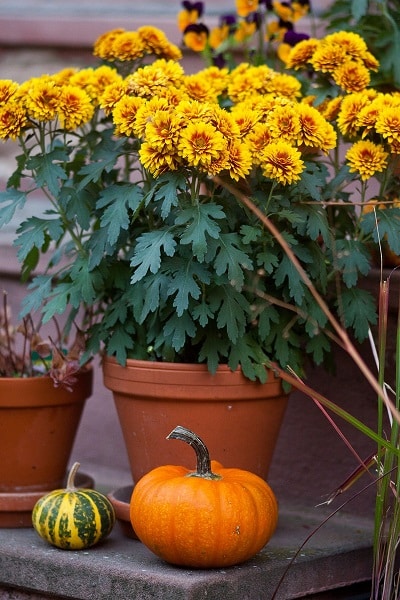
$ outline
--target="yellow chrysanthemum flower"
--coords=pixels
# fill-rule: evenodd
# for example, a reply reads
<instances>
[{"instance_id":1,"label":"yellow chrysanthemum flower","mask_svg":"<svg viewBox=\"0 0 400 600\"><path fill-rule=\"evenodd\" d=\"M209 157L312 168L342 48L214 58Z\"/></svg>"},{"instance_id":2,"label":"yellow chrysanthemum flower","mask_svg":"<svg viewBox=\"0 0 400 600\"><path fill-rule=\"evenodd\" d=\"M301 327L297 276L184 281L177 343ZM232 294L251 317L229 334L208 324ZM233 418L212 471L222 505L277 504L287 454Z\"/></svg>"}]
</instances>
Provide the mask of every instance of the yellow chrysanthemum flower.
<instances>
[{"instance_id":1,"label":"yellow chrysanthemum flower","mask_svg":"<svg viewBox=\"0 0 400 600\"><path fill-rule=\"evenodd\" d=\"M393 140L393 142L389 144L389 147L390 153L395 154L400 154L400 140Z\"/></svg>"},{"instance_id":2,"label":"yellow chrysanthemum flower","mask_svg":"<svg viewBox=\"0 0 400 600\"><path fill-rule=\"evenodd\" d=\"M324 73L330 73L337 69L339 65L343 64L347 59L345 48L339 45L330 45L321 42L316 49L309 61L315 71L320 71Z\"/></svg>"},{"instance_id":3,"label":"yellow chrysanthemum flower","mask_svg":"<svg viewBox=\"0 0 400 600\"><path fill-rule=\"evenodd\" d=\"M374 71L378 71L380 63L379 62L370 52L366 52L363 56L362 61L365 67L370 70Z\"/></svg>"},{"instance_id":4,"label":"yellow chrysanthemum flower","mask_svg":"<svg viewBox=\"0 0 400 600\"><path fill-rule=\"evenodd\" d=\"M99 99L99 105L101 109L103 109L106 115L110 114L115 106L122 98L126 93L126 87L123 81L121 81L110 85L106 87L103 93Z\"/></svg>"},{"instance_id":5,"label":"yellow chrysanthemum flower","mask_svg":"<svg viewBox=\"0 0 400 600\"><path fill-rule=\"evenodd\" d=\"M382 145L376 144L368 140L362 140L355 143L346 153L346 159L349 164L350 172L354 172L358 173L363 181L364 181L374 176L376 172L382 172L387 166L387 160L388 154L384 149Z\"/></svg>"},{"instance_id":6,"label":"yellow chrysanthemum flower","mask_svg":"<svg viewBox=\"0 0 400 600\"><path fill-rule=\"evenodd\" d=\"M149 55L153 53L167 60L179 60L183 57L180 49L169 41L165 33L161 30L153 26L142 26L137 29L137 32L141 40L144 45L145 53Z\"/></svg>"},{"instance_id":7,"label":"yellow chrysanthemum flower","mask_svg":"<svg viewBox=\"0 0 400 600\"><path fill-rule=\"evenodd\" d=\"M301 95L301 84L296 78L291 75L284 73L278 73L267 80L267 84L265 90L268 93L278 94L291 99L295 99Z\"/></svg>"},{"instance_id":8,"label":"yellow chrysanthemum flower","mask_svg":"<svg viewBox=\"0 0 400 600\"><path fill-rule=\"evenodd\" d=\"M227 143L222 134L218 131L209 123L194 122L188 124L186 128L181 131L178 147L179 154L185 159L190 167L199 167L205 169L209 166L212 161L219 158L222 153L226 153L227 147Z\"/></svg>"},{"instance_id":9,"label":"yellow chrysanthemum flower","mask_svg":"<svg viewBox=\"0 0 400 600\"><path fill-rule=\"evenodd\" d=\"M197 121L210 122L214 113L214 107L206 102L201 102L197 100L193 99L185 99L177 105L177 114L181 115L186 122Z\"/></svg>"},{"instance_id":10,"label":"yellow chrysanthemum flower","mask_svg":"<svg viewBox=\"0 0 400 600\"><path fill-rule=\"evenodd\" d=\"M393 107L387 107L383 108L378 117L376 121L375 128L378 133L391 144L394 142L400 142L400 111L399 107Z\"/></svg>"},{"instance_id":11,"label":"yellow chrysanthemum flower","mask_svg":"<svg viewBox=\"0 0 400 600\"><path fill-rule=\"evenodd\" d=\"M225 153L220 153L218 157L214 159L203 168L201 165L198 169L200 172L207 173L208 176L211 177L215 176L228 169L229 168L228 153L224 152Z\"/></svg>"},{"instance_id":12,"label":"yellow chrysanthemum flower","mask_svg":"<svg viewBox=\"0 0 400 600\"><path fill-rule=\"evenodd\" d=\"M260 164L264 175L269 178L284 185L291 184L299 180L304 167L300 152L285 141L276 141L265 147L260 157Z\"/></svg>"},{"instance_id":13,"label":"yellow chrysanthemum flower","mask_svg":"<svg viewBox=\"0 0 400 600\"><path fill-rule=\"evenodd\" d=\"M232 115L240 131L240 136L243 137L247 135L254 127L257 122L261 121L262 116L260 112L256 110L251 110L247 108L245 104L240 104L242 105L232 108Z\"/></svg>"},{"instance_id":14,"label":"yellow chrysanthemum flower","mask_svg":"<svg viewBox=\"0 0 400 600\"><path fill-rule=\"evenodd\" d=\"M258 10L259 3L258 0L235 0L236 11L238 16L243 17L247 17L249 14Z\"/></svg>"},{"instance_id":15,"label":"yellow chrysanthemum flower","mask_svg":"<svg viewBox=\"0 0 400 600\"><path fill-rule=\"evenodd\" d=\"M326 35L323 41L324 45L341 47L349 57L355 60L362 60L365 55L368 51L367 45L364 39L356 33L349 31L339 31Z\"/></svg>"},{"instance_id":16,"label":"yellow chrysanthemum flower","mask_svg":"<svg viewBox=\"0 0 400 600\"><path fill-rule=\"evenodd\" d=\"M334 129L331 124L327 122L318 110L314 107L307 104L299 103L296 107L298 114L300 126L300 132L298 138L298 144L317 149L327 152L335 147L337 137Z\"/></svg>"},{"instance_id":17,"label":"yellow chrysanthemum flower","mask_svg":"<svg viewBox=\"0 0 400 600\"><path fill-rule=\"evenodd\" d=\"M141 163L154 177L158 177L162 174L169 171L176 171L181 165L180 160L176 153L170 154L153 147L149 143L145 142L142 145L139 151L139 158Z\"/></svg>"},{"instance_id":18,"label":"yellow chrysanthemum flower","mask_svg":"<svg viewBox=\"0 0 400 600\"><path fill-rule=\"evenodd\" d=\"M230 178L237 181L246 177L250 172L252 165L252 155L247 145L239 140L234 140L228 144L228 168Z\"/></svg>"},{"instance_id":19,"label":"yellow chrysanthemum flower","mask_svg":"<svg viewBox=\"0 0 400 600\"><path fill-rule=\"evenodd\" d=\"M211 106L208 117L209 122L219 131L220 131L227 140L231 141L235 139L239 139L241 135L240 129L232 114L228 112L222 108L217 104Z\"/></svg>"},{"instance_id":20,"label":"yellow chrysanthemum flower","mask_svg":"<svg viewBox=\"0 0 400 600\"><path fill-rule=\"evenodd\" d=\"M19 87L19 84L9 79L0 80L0 106L7 104L12 97L17 91Z\"/></svg>"},{"instance_id":21,"label":"yellow chrysanthemum flower","mask_svg":"<svg viewBox=\"0 0 400 600\"><path fill-rule=\"evenodd\" d=\"M111 53L115 60L124 61L134 61L144 56L146 52L145 44L142 39L136 31L126 31L116 36L112 44L112 48Z\"/></svg>"},{"instance_id":22,"label":"yellow chrysanthemum flower","mask_svg":"<svg viewBox=\"0 0 400 600\"><path fill-rule=\"evenodd\" d=\"M235 103L242 101L247 98L257 95L266 85L266 81L265 77L260 77L260 71L255 67L247 69L243 72L236 70L231 73L231 77L227 92L230 99Z\"/></svg>"},{"instance_id":23,"label":"yellow chrysanthemum flower","mask_svg":"<svg viewBox=\"0 0 400 600\"><path fill-rule=\"evenodd\" d=\"M136 124L136 116L139 109L145 102L144 98L126 96L125 95L116 103L112 111L113 121L116 127L115 134L120 135L131 136L135 134L136 130L135 128Z\"/></svg>"},{"instance_id":24,"label":"yellow chrysanthemum flower","mask_svg":"<svg viewBox=\"0 0 400 600\"><path fill-rule=\"evenodd\" d=\"M184 72L182 66L178 63L164 59L158 59L153 63L144 67L140 68L134 73L127 78L127 89L128 93L134 94L147 97L158 96L162 95L164 91L174 86L179 87L183 79Z\"/></svg>"},{"instance_id":25,"label":"yellow chrysanthemum flower","mask_svg":"<svg viewBox=\"0 0 400 600\"><path fill-rule=\"evenodd\" d=\"M337 143L337 134L334 128L330 123L326 121L327 122L321 123L321 140L318 147L319 150L326 154L331 150L335 148Z\"/></svg>"},{"instance_id":26,"label":"yellow chrysanthemum flower","mask_svg":"<svg viewBox=\"0 0 400 600\"><path fill-rule=\"evenodd\" d=\"M361 92L359 93L354 93L344 97L342 101L337 121L338 127L342 135L352 137L356 135L359 129L358 117L361 111L369 102L369 97L367 93Z\"/></svg>"},{"instance_id":27,"label":"yellow chrysanthemum flower","mask_svg":"<svg viewBox=\"0 0 400 600\"><path fill-rule=\"evenodd\" d=\"M369 134L374 132L375 128L376 121L384 107L385 106L382 100L382 94L381 97L377 97L361 109L358 115L357 120L357 125L360 129L361 133L361 137L364 138Z\"/></svg>"},{"instance_id":28,"label":"yellow chrysanthemum flower","mask_svg":"<svg viewBox=\"0 0 400 600\"><path fill-rule=\"evenodd\" d=\"M117 28L106 32L99 36L95 42L93 48L93 54L101 59L111 61L115 60L115 57L113 53L113 46L114 42L117 37L125 32L125 30L121 28Z\"/></svg>"},{"instance_id":29,"label":"yellow chrysanthemum flower","mask_svg":"<svg viewBox=\"0 0 400 600\"><path fill-rule=\"evenodd\" d=\"M58 117L62 126L67 130L72 130L88 122L94 114L94 107L88 94L77 86L67 85L62 88L58 105Z\"/></svg>"},{"instance_id":30,"label":"yellow chrysanthemum flower","mask_svg":"<svg viewBox=\"0 0 400 600\"><path fill-rule=\"evenodd\" d=\"M162 110L169 110L169 103L167 99L162 97L154 97L147 101L143 99L143 103L138 109L136 115L136 121L133 126L135 135L139 138L143 138L145 134L145 130L148 123L153 117L156 112Z\"/></svg>"},{"instance_id":31,"label":"yellow chrysanthemum flower","mask_svg":"<svg viewBox=\"0 0 400 600\"><path fill-rule=\"evenodd\" d=\"M164 151L172 155L178 144L180 132L184 124L183 120L176 115L175 111L167 110L163 110L155 113L151 121L148 122L145 129L145 141L149 143L151 147L160 151Z\"/></svg>"},{"instance_id":32,"label":"yellow chrysanthemum flower","mask_svg":"<svg viewBox=\"0 0 400 600\"><path fill-rule=\"evenodd\" d=\"M108 86L113 85L121 84L123 80L122 76L114 69L106 65L102 65L94 69L93 74L91 85L91 89L89 95L98 103L103 93Z\"/></svg>"},{"instance_id":33,"label":"yellow chrysanthemum flower","mask_svg":"<svg viewBox=\"0 0 400 600\"><path fill-rule=\"evenodd\" d=\"M122 76L118 74L116 70L106 65L102 65L96 68L90 68L82 69L72 74L68 80L68 84L80 87L82 89L87 93L95 104L99 104L100 98L104 91L109 85L122 83Z\"/></svg>"},{"instance_id":34,"label":"yellow chrysanthemum flower","mask_svg":"<svg viewBox=\"0 0 400 600\"><path fill-rule=\"evenodd\" d=\"M318 40L314 38L310 38L306 40L302 40L293 47L290 52L285 62L286 66L289 68L297 70L306 66L310 61L316 51L319 44Z\"/></svg>"},{"instance_id":35,"label":"yellow chrysanthemum flower","mask_svg":"<svg viewBox=\"0 0 400 600\"><path fill-rule=\"evenodd\" d=\"M269 145L272 141L269 125L264 122L260 122L255 124L252 130L248 134L245 138L248 147L250 152L251 152L252 158L254 164L260 164L260 157L265 147Z\"/></svg>"},{"instance_id":36,"label":"yellow chrysanthemum flower","mask_svg":"<svg viewBox=\"0 0 400 600\"><path fill-rule=\"evenodd\" d=\"M192 98L199 101L208 102L217 102L218 96L220 92L210 84L205 78L202 73L198 73L194 74L185 76L184 81L184 88L188 95Z\"/></svg>"},{"instance_id":37,"label":"yellow chrysanthemum flower","mask_svg":"<svg viewBox=\"0 0 400 600\"><path fill-rule=\"evenodd\" d=\"M203 79L207 81L208 85L212 86L217 93L220 94L224 93L227 89L230 79L229 70L226 68L219 68L215 66L211 66L197 72Z\"/></svg>"},{"instance_id":38,"label":"yellow chrysanthemum flower","mask_svg":"<svg viewBox=\"0 0 400 600\"><path fill-rule=\"evenodd\" d=\"M266 122L270 129L271 139L281 139L292 143L297 140L300 134L300 121L298 113L293 105L287 105L285 106L278 106L270 112L267 117Z\"/></svg>"},{"instance_id":39,"label":"yellow chrysanthemum flower","mask_svg":"<svg viewBox=\"0 0 400 600\"><path fill-rule=\"evenodd\" d=\"M62 86L70 83L70 79L77 73L77 68L71 67L67 67L65 68L60 70L52 75L52 79L54 80L57 85Z\"/></svg>"},{"instance_id":40,"label":"yellow chrysanthemum flower","mask_svg":"<svg viewBox=\"0 0 400 600\"><path fill-rule=\"evenodd\" d=\"M188 99L189 97L185 89L183 88L170 87L165 90L163 94L163 98L167 101L168 105L176 107L181 102Z\"/></svg>"},{"instance_id":41,"label":"yellow chrysanthemum flower","mask_svg":"<svg viewBox=\"0 0 400 600\"><path fill-rule=\"evenodd\" d=\"M327 121L334 121L337 117L339 113L342 100L342 96L337 97L329 100L324 101L318 108L319 111L322 115Z\"/></svg>"},{"instance_id":42,"label":"yellow chrysanthemum flower","mask_svg":"<svg viewBox=\"0 0 400 600\"><path fill-rule=\"evenodd\" d=\"M30 85L27 93L25 97L25 105L29 116L36 120L44 122L50 121L56 118L58 108L61 89L49 76L44 76L39 78L34 78L30 80Z\"/></svg>"},{"instance_id":43,"label":"yellow chrysanthemum flower","mask_svg":"<svg viewBox=\"0 0 400 600\"><path fill-rule=\"evenodd\" d=\"M25 108L18 102L11 101L7 104L0 106L0 139L5 140L9 138L14 140L19 136L20 136L24 128L29 124Z\"/></svg>"},{"instance_id":44,"label":"yellow chrysanthemum flower","mask_svg":"<svg viewBox=\"0 0 400 600\"><path fill-rule=\"evenodd\" d=\"M348 93L355 92L359 92L365 89L370 84L370 74L367 68L361 63L353 61L347 61L338 67L339 68L333 70L332 75L333 79L338 86Z\"/></svg>"}]
</instances>

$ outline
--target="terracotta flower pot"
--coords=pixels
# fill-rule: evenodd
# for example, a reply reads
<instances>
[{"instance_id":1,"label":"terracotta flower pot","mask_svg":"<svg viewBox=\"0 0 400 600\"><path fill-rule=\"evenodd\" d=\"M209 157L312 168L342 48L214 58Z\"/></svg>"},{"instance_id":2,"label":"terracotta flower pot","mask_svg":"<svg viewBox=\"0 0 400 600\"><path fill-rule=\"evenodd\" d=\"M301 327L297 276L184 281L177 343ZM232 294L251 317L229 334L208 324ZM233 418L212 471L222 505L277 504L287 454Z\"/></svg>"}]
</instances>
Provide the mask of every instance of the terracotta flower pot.
<instances>
[{"instance_id":1,"label":"terracotta flower pot","mask_svg":"<svg viewBox=\"0 0 400 600\"><path fill-rule=\"evenodd\" d=\"M0 493L48 491L61 486L65 475L68 462L86 399L91 395L93 374L91 368L78 374L78 382L71 393L63 388L55 388L50 377L16 378L0 378Z\"/></svg>"},{"instance_id":2,"label":"terracotta flower pot","mask_svg":"<svg viewBox=\"0 0 400 600\"><path fill-rule=\"evenodd\" d=\"M266 479L289 397L283 391L280 379L270 372L267 384L248 381L239 370L234 372L222 365L214 376L210 374L205 365L155 362L128 360L125 367L118 364L115 359L106 357L103 362L104 385L113 391L114 399L126 445L134 483L156 466L167 464L177 464L194 468L192 450L179 441L165 440L167 436L177 424L195 431L208 446L211 458L220 461L224 466L246 469Z\"/></svg>"}]
</instances>

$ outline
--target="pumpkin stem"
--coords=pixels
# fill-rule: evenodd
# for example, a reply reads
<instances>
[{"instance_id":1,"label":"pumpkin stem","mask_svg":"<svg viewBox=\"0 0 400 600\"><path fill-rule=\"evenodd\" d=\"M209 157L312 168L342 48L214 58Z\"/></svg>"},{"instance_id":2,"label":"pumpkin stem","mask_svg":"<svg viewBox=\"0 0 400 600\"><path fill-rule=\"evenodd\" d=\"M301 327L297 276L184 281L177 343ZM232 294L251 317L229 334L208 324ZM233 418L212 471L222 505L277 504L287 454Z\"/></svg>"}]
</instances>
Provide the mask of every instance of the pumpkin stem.
<instances>
[{"instance_id":1,"label":"pumpkin stem","mask_svg":"<svg viewBox=\"0 0 400 600\"><path fill-rule=\"evenodd\" d=\"M197 463L196 471L190 473L188 476L200 477L207 479L221 479L221 476L216 474L211 471L211 463L208 448L200 437L192 431L182 426L178 425L173 430L167 437L167 439L177 439L183 441L191 446L196 453Z\"/></svg>"},{"instance_id":2,"label":"pumpkin stem","mask_svg":"<svg viewBox=\"0 0 400 600\"><path fill-rule=\"evenodd\" d=\"M69 472L67 482L67 486L66 486L68 490L74 490L76 489L75 482L75 477L78 470L80 466L80 462L75 462L72 466Z\"/></svg>"}]
</instances>

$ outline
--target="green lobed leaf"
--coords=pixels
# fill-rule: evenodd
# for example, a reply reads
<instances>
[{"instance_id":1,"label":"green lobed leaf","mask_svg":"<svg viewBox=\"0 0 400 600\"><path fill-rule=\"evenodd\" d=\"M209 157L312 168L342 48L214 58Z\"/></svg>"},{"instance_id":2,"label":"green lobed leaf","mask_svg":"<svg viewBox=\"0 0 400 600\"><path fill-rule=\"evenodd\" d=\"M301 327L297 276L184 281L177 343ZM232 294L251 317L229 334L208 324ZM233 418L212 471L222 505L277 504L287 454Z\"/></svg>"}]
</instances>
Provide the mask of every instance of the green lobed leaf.
<instances>
[{"instance_id":1,"label":"green lobed leaf","mask_svg":"<svg viewBox=\"0 0 400 600\"><path fill-rule=\"evenodd\" d=\"M209 283L210 277L208 271L194 261L187 262L183 261L179 261L174 271L167 290L169 296L176 294L173 302L177 315L181 316L188 307L190 297L196 300L200 297L202 291L198 281Z\"/></svg>"},{"instance_id":2,"label":"green lobed leaf","mask_svg":"<svg viewBox=\"0 0 400 600\"><path fill-rule=\"evenodd\" d=\"M204 260L208 247L208 236L214 239L218 239L221 228L214 220L224 219L225 215L220 206L211 203L209 204L197 204L181 211L175 221L176 224L185 226L184 232L181 236L180 243L191 245L194 256L201 262Z\"/></svg>"},{"instance_id":3,"label":"green lobed leaf","mask_svg":"<svg viewBox=\"0 0 400 600\"><path fill-rule=\"evenodd\" d=\"M396 207L381 209L377 208L373 211L364 215L361 221L361 227L364 232L368 234L371 233L375 242L386 238L391 250L397 254L400 254L400 208Z\"/></svg>"},{"instance_id":4,"label":"green lobed leaf","mask_svg":"<svg viewBox=\"0 0 400 600\"><path fill-rule=\"evenodd\" d=\"M322 208L321 205L300 205L302 204L293 207L293 211L302 219L294 224L294 228L301 234L309 237L313 240L317 240L320 236L326 244L330 242L330 237L329 224L327 218L326 209Z\"/></svg>"},{"instance_id":5,"label":"green lobed leaf","mask_svg":"<svg viewBox=\"0 0 400 600\"><path fill-rule=\"evenodd\" d=\"M252 269L252 262L248 255L242 250L240 238L236 233L228 233L220 235L218 242L218 248L214 264L217 275L221 275L226 274L232 286L239 290L242 288L244 281L244 269Z\"/></svg>"},{"instance_id":6,"label":"green lobed leaf","mask_svg":"<svg viewBox=\"0 0 400 600\"><path fill-rule=\"evenodd\" d=\"M182 315L173 314L166 322L164 327L163 332L168 344L177 352L182 349L187 342L187 338L194 338L196 331L196 327L192 319L186 310Z\"/></svg>"},{"instance_id":7,"label":"green lobed leaf","mask_svg":"<svg viewBox=\"0 0 400 600\"><path fill-rule=\"evenodd\" d=\"M170 228L161 228L161 229L144 233L138 238L136 247L130 263L132 267L137 267L131 279L131 284L141 280L148 272L155 273L158 271L161 265L161 249L168 256L173 256L177 245Z\"/></svg>"},{"instance_id":8,"label":"green lobed leaf","mask_svg":"<svg viewBox=\"0 0 400 600\"><path fill-rule=\"evenodd\" d=\"M243 335L234 346L233 345L229 354L229 359L228 364L232 370L236 369L239 364L245 376L252 381L258 380L262 383L265 383L267 376L265 365L268 361L267 357L262 351L256 342L248 335Z\"/></svg>"},{"instance_id":9,"label":"green lobed leaf","mask_svg":"<svg viewBox=\"0 0 400 600\"><path fill-rule=\"evenodd\" d=\"M307 162L306 167L301 176L301 180L297 182L294 189L296 193L296 197L301 194L318 202L321 198L321 189L325 188L328 172L326 167L323 163Z\"/></svg>"},{"instance_id":10,"label":"green lobed leaf","mask_svg":"<svg viewBox=\"0 0 400 600\"><path fill-rule=\"evenodd\" d=\"M289 292L296 304L301 305L305 294L305 286L296 268L288 257L284 254L274 275L275 281L277 286L281 286L287 281L289 288Z\"/></svg>"},{"instance_id":11,"label":"green lobed leaf","mask_svg":"<svg viewBox=\"0 0 400 600\"><path fill-rule=\"evenodd\" d=\"M343 281L348 288L356 285L360 273L363 275L367 275L370 269L370 256L364 245L361 241L349 239L337 239L335 245L335 259L339 270L342 271L342 277Z\"/></svg>"},{"instance_id":12,"label":"green lobed leaf","mask_svg":"<svg viewBox=\"0 0 400 600\"><path fill-rule=\"evenodd\" d=\"M32 216L22 223L17 230L18 236L14 244L20 248L17 254L19 260L23 262L34 247L40 250L46 251L50 240L57 241L61 238L64 232L59 219L47 219Z\"/></svg>"},{"instance_id":13,"label":"green lobed leaf","mask_svg":"<svg viewBox=\"0 0 400 600\"><path fill-rule=\"evenodd\" d=\"M326 353L330 352L331 346L330 342L326 336L321 333L307 340L306 347L306 351L316 365L322 364Z\"/></svg>"},{"instance_id":14,"label":"green lobed leaf","mask_svg":"<svg viewBox=\"0 0 400 600\"><path fill-rule=\"evenodd\" d=\"M139 292L136 285L132 297L134 300L135 312L138 316L137 319L142 324L150 312L156 312L162 304L161 298L167 296L167 291L169 283L169 278L161 272L154 275L149 274L143 284L142 293Z\"/></svg>"},{"instance_id":15,"label":"green lobed leaf","mask_svg":"<svg viewBox=\"0 0 400 600\"><path fill-rule=\"evenodd\" d=\"M215 329L215 327L210 327L205 330L204 340L199 352L199 362L206 361L208 369L213 375L217 370L221 357L226 357L228 353L229 347L227 340L218 335L218 333Z\"/></svg>"},{"instance_id":16,"label":"green lobed leaf","mask_svg":"<svg viewBox=\"0 0 400 600\"><path fill-rule=\"evenodd\" d=\"M73 228L78 224L80 229L89 230L91 222L91 208L90 203L91 197L87 190L78 191L72 182L70 181L63 185L57 197L57 202L65 216Z\"/></svg>"},{"instance_id":17,"label":"green lobed leaf","mask_svg":"<svg viewBox=\"0 0 400 600\"><path fill-rule=\"evenodd\" d=\"M9 223L14 217L16 211L23 208L25 204L27 197L27 192L22 192L13 188L9 188L4 191L0 191L0 203L1 207L0 216L0 228Z\"/></svg>"},{"instance_id":18,"label":"green lobed leaf","mask_svg":"<svg viewBox=\"0 0 400 600\"><path fill-rule=\"evenodd\" d=\"M114 355L119 364L124 365L128 356L128 351L134 347L133 337L133 332L126 323L119 323L114 328L107 340L107 351L108 355Z\"/></svg>"},{"instance_id":19,"label":"green lobed leaf","mask_svg":"<svg viewBox=\"0 0 400 600\"><path fill-rule=\"evenodd\" d=\"M238 340L244 334L247 321L247 317L249 313L249 305L243 294L233 288L224 286L214 293L210 303L211 307L215 306L218 302L219 306L217 321L217 326L219 330L225 328L229 339L234 345Z\"/></svg>"},{"instance_id":20,"label":"green lobed leaf","mask_svg":"<svg viewBox=\"0 0 400 600\"><path fill-rule=\"evenodd\" d=\"M339 310L343 312L345 326L353 328L356 337L360 342L367 338L369 327L377 323L376 302L372 295L368 291L358 288L352 288L350 289L345 289L341 295Z\"/></svg>"},{"instance_id":21,"label":"green lobed leaf","mask_svg":"<svg viewBox=\"0 0 400 600\"><path fill-rule=\"evenodd\" d=\"M178 205L178 191L180 190L184 191L187 187L187 183L186 179L182 173L168 173L160 176L153 183L152 189L150 191L145 197L146 205L152 200L161 204L160 210L162 219L166 219L171 212L173 207Z\"/></svg>"},{"instance_id":22,"label":"green lobed leaf","mask_svg":"<svg viewBox=\"0 0 400 600\"><path fill-rule=\"evenodd\" d=\"M40 309L50 295L51 295L53 275L36 275L28 285L28 289L30 293L23 297L21 304L21 317L22 317L35 312Z\"/></svg>"},{"instance_id":23,"label":"green lobed leaf","mask_svg":"<svg viewBox=\"0 0 400 600\"><path fill-rule=\"evenodd\" d=\"M201 327L206 327L209 321L213 319L214 314L209 305L204 300L200 303L196 304L196 306L192 309L191 313L193 319L198 321Z\"/></svg>"},{"instance_id":24,"label":"green lobed leaf","mask_svg":"<svg viewBox=\"0 0 400 600\"><path fill-rule=\"evenodd\" d=\"M136 213L141 205L143 198L143 193L139 186L132 184L124 184L122 185L113 185L103 190L97 203L97 208L102 210L101 222L101 226L107 230L108 234L108 243L112 246L116 243L122 230L128 230L131 220L131 212Z\"/></svg>"},{"instance_id":25,"label":"green lobed leaf","mask_svg":"<svg viewBox=\"0 0 400 600\"><path fill-rule=\"evenodd\" d=\"M59 164L68 160L68 154L60 147L42 154L33 156L27 161L27 167L35 172L35 181L38 188L48 188L49 192L56 198L61 187L61 182L68 180L68 176L64 167Z\"/></svg>"}]
</instances>

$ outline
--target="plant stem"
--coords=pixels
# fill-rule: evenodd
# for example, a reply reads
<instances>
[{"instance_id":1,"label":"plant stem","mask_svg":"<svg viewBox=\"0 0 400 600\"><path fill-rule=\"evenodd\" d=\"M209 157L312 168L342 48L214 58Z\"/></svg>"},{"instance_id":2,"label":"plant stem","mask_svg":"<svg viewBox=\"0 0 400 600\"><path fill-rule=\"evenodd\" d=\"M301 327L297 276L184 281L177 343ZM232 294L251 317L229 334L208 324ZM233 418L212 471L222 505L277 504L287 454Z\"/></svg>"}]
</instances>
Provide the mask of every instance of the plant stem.
<instances>
[{"instance_id":1,"label":"plant stem","mask_svg":"<svg viewBox=\"0 0 400 600\"><path fill-rule=\"evenodd\" d=\"M341 340L346 351L352 358L355 363L371 386L383 401L396 420L400 423L400 414L394 405L386 395L376 378L361 357L352 343L346 331L332 314L327 305L314 286L295 255L279 231L272 222L254 203L250 198L242 193L232 185L228 184L216 175L213 180L231 192L237 200L251 210L256 217L262 222L279 243L294 266L320 308L324 313Z\"/></svg>"},{"instance_id":2,"label":"plant stem","mask_svg":"<svg viewBox=\"0 0 400 600\"><path fill-rule=\"evenodd\" d=\"M75 482L75 480L76 474L80 466L80 462L75 462L72 466L69 472L66 486L69 491L72 491L76 489Z\"/></svg>"},{"instance_id":3,"label":"plant stem","mask_svg":"<svg viewBox=\"0 0 400 600\"><path fill-rule=\"evenodd\" d=\"M221 479L221 476L214 474L211 470L211 463L208 450L202 439L190 430L182 426L178 425L174 429L167 437L167 439L175 439L183 441L191 446L195 450L197 461L196 472L192 472L187 476L209 479Z\"/></svg>"}]
</instances>

